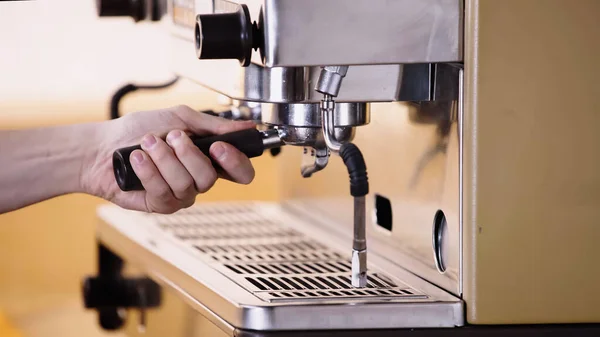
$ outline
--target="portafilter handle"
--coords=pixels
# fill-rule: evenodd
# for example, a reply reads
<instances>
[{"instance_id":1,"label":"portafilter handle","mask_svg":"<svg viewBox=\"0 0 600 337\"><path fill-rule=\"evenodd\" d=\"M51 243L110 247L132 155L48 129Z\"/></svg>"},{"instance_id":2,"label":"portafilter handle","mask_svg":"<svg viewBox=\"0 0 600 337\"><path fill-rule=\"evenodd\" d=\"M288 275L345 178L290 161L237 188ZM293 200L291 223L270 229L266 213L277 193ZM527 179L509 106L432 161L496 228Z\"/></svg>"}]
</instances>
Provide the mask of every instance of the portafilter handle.
<instances>
[{"instance_id":1,"label":"portafilter handle","mask_svg":"<svg viewBox=\"0 0 600 337\"><path fill-rule=\"evenodd\" d=\"M279 136L277 130L260 131L256 129L248 129L230 133L205 137L194 136L190 137L193 143L206 155L211 159L212 165L219 170L220 166L209 156L209 150L212 144L216 142L225 142L235 147L243 153L249 158L257 157L263 154L264 150L284 145ZM130 160L131 152L141 148L140 144L116 150L113 154L113 169L116 181L121 190L126 191L144 190L143 186L133 169Z\"/></svg>"}]
</instances>

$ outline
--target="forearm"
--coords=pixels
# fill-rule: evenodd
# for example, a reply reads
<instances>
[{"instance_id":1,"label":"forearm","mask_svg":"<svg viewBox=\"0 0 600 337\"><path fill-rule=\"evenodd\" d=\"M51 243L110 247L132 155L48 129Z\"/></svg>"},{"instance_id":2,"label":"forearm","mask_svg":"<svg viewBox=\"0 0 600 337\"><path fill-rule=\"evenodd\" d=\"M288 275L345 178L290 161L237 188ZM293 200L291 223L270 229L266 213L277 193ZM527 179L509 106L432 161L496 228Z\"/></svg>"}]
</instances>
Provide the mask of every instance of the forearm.
<instances>
[{"instance_id":1,"label":"forearm","mask_svg":"<svg viewBox=\"0 0 600 337\"><path fill-rule=\"evenodd\" d=\"M92 155L96 145L95 141L99 124L81 124L28 130L6 131L0 131L0 213L7 212L58 196L71 193L84 192L81 181L86 158Z\"/></svg>"}]
</instances>

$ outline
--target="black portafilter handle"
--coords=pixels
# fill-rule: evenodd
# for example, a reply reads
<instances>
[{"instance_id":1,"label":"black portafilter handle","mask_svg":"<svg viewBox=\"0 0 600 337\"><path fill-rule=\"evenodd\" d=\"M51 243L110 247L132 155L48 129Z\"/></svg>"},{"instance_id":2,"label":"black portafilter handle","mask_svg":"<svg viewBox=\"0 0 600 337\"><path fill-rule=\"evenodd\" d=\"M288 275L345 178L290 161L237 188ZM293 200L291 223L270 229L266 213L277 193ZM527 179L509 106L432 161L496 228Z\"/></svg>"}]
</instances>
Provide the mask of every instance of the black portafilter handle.
<instances>
[{"instance_id":1,"label":"black portafilter handle","mask_svg":"<svg viewBox=\"0 0 600 337\"><path fill-rule=\"evenodd\" d=\"M276 131L262 132L256 129L249 129L225 134L205 137L195 136L190 137L193 142L212 162L214 167L218 169L219 165L210 157L209 150L212 144L216 142L225 142L235 147L249 158L261 156L266 149L282 145ZM134 150L141 149L140 145L117 149L113 154L113 170L117 183L121 190L126 191L144 190L144 187L132 168L130 160L130 155Z\"/></svg>"}]
</instances>

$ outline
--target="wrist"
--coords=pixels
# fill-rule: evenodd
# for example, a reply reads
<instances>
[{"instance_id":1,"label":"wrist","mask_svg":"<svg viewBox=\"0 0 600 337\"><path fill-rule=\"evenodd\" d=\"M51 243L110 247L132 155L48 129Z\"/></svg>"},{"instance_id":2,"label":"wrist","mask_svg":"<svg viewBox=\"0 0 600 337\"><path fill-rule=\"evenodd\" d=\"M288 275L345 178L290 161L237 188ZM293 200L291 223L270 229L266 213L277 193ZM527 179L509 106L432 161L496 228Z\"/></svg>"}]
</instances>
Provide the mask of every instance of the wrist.
<instances>
[{"instance_id":1,"label":"wrist","mask_svg":"<svg viewBox=\"0 0 600 337\"><path fill-rule=\"evenodd\" d=\"M79 147L79 178L77 182L77 192L98 196L102 196L99 190L101 186L98 185L102 180L100 176L107 165L112 165L109 159L109 154L104 150L111 146L107 144L110 139L106 136L111 134L109 127L113 121L105 121L96 123L88 124L81 128L77 133L83 145Z\"/></svg>"}]
</instances>

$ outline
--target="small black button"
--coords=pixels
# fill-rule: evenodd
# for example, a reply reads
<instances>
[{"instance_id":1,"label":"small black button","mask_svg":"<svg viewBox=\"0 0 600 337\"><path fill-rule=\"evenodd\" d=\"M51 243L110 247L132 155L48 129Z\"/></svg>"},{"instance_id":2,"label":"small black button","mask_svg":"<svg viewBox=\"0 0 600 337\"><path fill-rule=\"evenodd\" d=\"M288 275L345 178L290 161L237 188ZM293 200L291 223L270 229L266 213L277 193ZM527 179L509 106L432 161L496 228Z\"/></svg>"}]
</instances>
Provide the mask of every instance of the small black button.
<instances>
[{"instance_id":1,"label":"small black button","mask_svg":"<svg viewBox=\"0 0 600 337\"><path fill-rule=\"evenodd\" d=\"M146 0L96 0L96 4L98 16L103 17L112 17L127 16L132 17L136 21L140 21L145 19L146 13Z\"/></svg>"}]
</instances>

